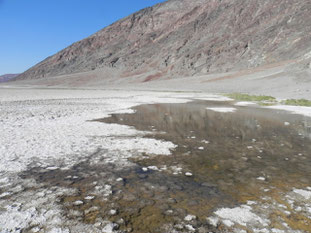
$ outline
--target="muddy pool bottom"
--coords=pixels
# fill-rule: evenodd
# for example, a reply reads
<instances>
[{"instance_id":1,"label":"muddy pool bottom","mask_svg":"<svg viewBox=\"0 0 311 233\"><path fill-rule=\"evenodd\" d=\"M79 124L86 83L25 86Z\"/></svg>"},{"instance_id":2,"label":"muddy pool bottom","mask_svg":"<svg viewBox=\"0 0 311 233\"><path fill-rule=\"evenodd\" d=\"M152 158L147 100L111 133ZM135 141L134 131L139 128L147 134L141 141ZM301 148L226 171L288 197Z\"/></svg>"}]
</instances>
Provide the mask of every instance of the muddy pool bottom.
<instances>
[{"instance_id":1,"label":"muddy pool bottom","mask_svg":"<svg viewBox=\"0 0 311 233\"><path fill-rule=\"evenodd\" d=\"M311 197L300 195L301 193L310 194L311 178L311 119L306 117L254 106L239 107L230 102L197 101L185 104L166 104L144 105L135 108L135 114L117 114L99 121L106 123L114 123L132 126L139 130L154 132L146 137L170 141L177 145L171 156L155 156L146 154L132 159L134 166L122 169L116 169L116 165L110 164L103 167L85 162L78 165L71 171L51 171L45 174L35 170L31 173L41 181L79 188L79 195L65 196L62 200L69 217L77 217L87 223L96 224L98 217L106 218L115 223L115 228L121 232L297 232L311 232ZM96 186L101 180L110 181L110 187L105 187L112 194L104 198L96 193ZM85 199L94 188L94 195L83 203L70 204Z\"/></svg>"}]
</instances>

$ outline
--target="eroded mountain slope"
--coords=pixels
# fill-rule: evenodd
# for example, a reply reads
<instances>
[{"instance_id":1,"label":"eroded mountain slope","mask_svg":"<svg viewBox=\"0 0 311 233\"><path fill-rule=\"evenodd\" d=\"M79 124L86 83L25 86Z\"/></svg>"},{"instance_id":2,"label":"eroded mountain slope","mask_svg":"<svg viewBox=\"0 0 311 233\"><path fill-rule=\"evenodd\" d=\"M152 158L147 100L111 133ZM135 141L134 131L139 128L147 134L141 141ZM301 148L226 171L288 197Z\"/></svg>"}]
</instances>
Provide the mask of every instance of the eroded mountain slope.
<instances>
[{"instance_id":1,"label":"eroded mountain slope","mask_svg":"<svg viewBox=\"0 0 311 233\"><path fill-rule=\"evenodd\" d=\"M170 0L168 1L142 10L119 21L53 55L20 75L17 79L36 79L95 70L99 71L100 78L104 79L113 77L118 78L141 76L143 82L167 77L189 76L243 69L288 60L296 59L311 51L311 2L307 0L202 0Z\"/></svg>"}]
</instances>

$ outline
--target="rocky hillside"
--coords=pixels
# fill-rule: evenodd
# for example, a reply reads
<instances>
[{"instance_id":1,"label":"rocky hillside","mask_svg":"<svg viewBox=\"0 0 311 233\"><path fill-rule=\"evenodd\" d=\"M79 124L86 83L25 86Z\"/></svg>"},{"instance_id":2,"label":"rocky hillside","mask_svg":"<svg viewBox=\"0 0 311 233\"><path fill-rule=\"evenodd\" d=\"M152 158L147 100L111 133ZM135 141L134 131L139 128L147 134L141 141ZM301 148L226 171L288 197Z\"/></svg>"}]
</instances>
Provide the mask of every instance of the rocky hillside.
<instances>
[{"instance_id":1,"label":"rocky hillside","mask_svg":"<svg viewBox=\"0 0 311 233\"><path fill-rule=\"evenodd\" d=\"M294 59L304 56L311 51L311 0L170 0L163 3L142 10L119 21L107 27L87 38L75 43L41 62L20 75L16 79L38 79L95 70L99 72L101 79L109 78L142 77L141 81L147 81L166 78L199 75L217 72L224 72L252 67Z\"/></svg>"},{"instance_id":2,"label":"rocky hillside","mask_svg":"<svg viewBox=\"0 0 311 233\"><path fill-rule=\"evenodd\" d=\"M0 82L5 82L9 81L9 80L14 78L18 76L20 74L6 74L4 75L0 75Z\"/></svg>"}]
</instances>

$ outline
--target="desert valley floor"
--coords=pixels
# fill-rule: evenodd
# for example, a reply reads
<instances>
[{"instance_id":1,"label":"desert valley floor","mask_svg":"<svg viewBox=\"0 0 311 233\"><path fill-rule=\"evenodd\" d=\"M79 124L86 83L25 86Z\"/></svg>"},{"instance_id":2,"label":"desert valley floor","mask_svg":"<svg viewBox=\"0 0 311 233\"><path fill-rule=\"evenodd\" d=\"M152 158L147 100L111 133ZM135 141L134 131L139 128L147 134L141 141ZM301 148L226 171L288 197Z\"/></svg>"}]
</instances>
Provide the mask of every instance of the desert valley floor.
<instances>
[{"instance_id":1,"label":"desert valley floor","mask_svg":"<svg viewBox=\"0 0 311 233\"><path fill-rule=\"evenodd\" d=\"M0 88L0 232L192 232L216 232L290 233L311 232L311 109L306 107L273 106L265 107L246 102L236 102L226 97L199 92L177 92L145 91Z\"/></svg>"}]
</instances>

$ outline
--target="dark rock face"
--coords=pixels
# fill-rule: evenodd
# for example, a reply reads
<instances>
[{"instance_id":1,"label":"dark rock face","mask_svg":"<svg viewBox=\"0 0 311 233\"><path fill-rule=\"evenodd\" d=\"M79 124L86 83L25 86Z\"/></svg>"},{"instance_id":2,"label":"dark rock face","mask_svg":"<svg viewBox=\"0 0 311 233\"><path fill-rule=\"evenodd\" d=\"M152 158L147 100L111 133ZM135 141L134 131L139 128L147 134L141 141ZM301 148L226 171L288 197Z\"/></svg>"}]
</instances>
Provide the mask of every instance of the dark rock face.
<instances>
[{"instance_id":1,"label":"dark rock face","mask_svg":"<svg viewBox=\"0 0 311 233\"><path fill-rule=\"evenodd\" d=\"M113 76L118 77L128 77L138 75L145 75L143 81L148 81L161 78L200 75L215 72L221 72L246 68L298 58L311 51L311 2L307 0L179 0L170 0L168 1L140 11L121 20L107 27L87 38L75 43L56 54L46 59L19 76L17 79L35 79L94 70L99 70L104 78Z\"/></svg>"},{"instance_id":2,"label":"dark rock face","mask_svg":"<svg viewBox=\"0 0 311 233\"><path fill-rule=\"evenodd\" d=\"M0 75L0 82L5 82L9 81L9 80L14 78L18 76L20 74L6 74L4 75Z\"/></svg>"}]
</instances>

